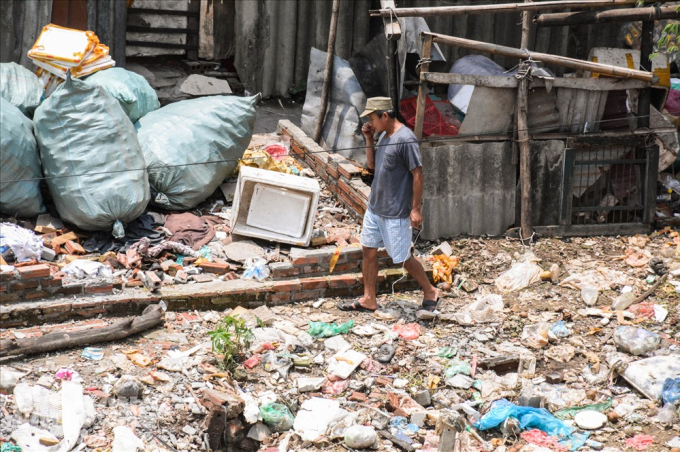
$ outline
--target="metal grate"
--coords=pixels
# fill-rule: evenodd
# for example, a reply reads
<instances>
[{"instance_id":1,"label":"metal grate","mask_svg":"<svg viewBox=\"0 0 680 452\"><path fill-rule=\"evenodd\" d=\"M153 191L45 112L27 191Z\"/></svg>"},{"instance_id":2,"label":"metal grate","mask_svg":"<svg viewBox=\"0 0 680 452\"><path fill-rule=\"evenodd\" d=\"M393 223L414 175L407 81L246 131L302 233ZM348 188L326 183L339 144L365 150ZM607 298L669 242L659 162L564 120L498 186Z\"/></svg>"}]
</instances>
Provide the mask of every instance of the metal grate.
<instances>
[{"instance_id":1,"label":"metal grate","mask_svg":"<svg viewBox=\"0 0 680 452\"><path fill-rule=\"evenodd\" d=\"M606 229L609 225L634 224L650 224L653 211L656 176L658 165L658 147L639 144L632 139L627 142L622 142L603 145L593 145L583 144L571 146L566 149L564 196L562 206L562 223L566 226L599 226Z\"/></svg>"}]
</instances>

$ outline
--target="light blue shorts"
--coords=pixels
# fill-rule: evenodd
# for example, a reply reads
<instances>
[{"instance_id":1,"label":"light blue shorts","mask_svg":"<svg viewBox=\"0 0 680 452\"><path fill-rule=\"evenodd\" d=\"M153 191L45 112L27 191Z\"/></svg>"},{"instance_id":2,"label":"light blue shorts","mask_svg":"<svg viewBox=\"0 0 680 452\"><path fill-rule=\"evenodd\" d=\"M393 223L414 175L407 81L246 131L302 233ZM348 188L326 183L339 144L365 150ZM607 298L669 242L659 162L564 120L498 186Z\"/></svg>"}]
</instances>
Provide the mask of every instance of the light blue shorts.
<instances>
[{"instance_id":1,"label":"light blue shorts","mask_svg":"<svg viewBox=\"0 0 680 452\"><path fill-rule=\"evenodd\" d=\"M380 248L384 247L395 264L400 264L408 260L411 254L411 244L412 230L410 218L385 218L378 215L367 209L364 217L360 242L362 246L370 248Z\"/></svg>"}]
</instances>

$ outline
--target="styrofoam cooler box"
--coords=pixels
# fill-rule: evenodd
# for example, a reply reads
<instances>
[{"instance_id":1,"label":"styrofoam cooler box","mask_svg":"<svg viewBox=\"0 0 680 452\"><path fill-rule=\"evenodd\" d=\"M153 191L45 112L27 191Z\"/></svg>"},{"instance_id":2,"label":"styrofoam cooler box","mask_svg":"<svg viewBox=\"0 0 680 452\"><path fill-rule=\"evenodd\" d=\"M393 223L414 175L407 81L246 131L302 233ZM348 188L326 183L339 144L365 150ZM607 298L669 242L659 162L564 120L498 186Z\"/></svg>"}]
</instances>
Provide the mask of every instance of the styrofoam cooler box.
<instances>
[{"instance_id":1,"label":"styrofoam cooler box","mask_svg":"<svg viewBox=\"0 0 680 452\"><path fill-rule=\"evenodd\" d=\"M316 179L297 176L244 166L240 170L234 201L232 206L231 227L233 234L263 239L300 246L308 246L312 235L320 191L320 187Z\"/></svg>"}]
</instances>

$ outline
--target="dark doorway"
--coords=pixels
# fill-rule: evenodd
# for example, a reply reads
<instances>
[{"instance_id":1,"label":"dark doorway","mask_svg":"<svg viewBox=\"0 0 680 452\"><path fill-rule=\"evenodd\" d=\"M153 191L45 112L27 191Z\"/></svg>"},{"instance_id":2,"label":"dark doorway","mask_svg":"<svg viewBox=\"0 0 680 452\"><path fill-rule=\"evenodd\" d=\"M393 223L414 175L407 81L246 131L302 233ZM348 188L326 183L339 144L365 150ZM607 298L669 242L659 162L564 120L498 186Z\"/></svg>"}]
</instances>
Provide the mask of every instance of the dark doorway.
<instances>
[{"instance_id":1,"label":"dark doorway","mask_svg":"<svg viewBox=\"0 0 680 452\"><path fill-rule=\"evenodd\" d=\"M52 23L60 26L82 30L88 30L87 13L87 0L53 0L52 13Z\"/></svg>"}]
</instances>

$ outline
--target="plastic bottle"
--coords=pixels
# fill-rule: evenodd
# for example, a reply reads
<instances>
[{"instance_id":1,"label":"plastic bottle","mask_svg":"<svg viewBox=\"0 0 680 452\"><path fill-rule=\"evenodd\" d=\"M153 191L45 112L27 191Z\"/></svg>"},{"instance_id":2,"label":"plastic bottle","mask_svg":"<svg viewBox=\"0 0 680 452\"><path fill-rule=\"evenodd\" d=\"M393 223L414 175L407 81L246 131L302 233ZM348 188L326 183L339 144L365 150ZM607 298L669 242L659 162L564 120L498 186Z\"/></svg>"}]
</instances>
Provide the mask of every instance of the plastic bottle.
<instances>
[{"instance_id":1,"label":"plastic bottle","mask_svg":"<svg viewBox=\"0 0 680 452\"><path fill-rule=\"evenodd\" d=\"M661 340L659 335L638 327L630 326L619 326L614 335L614 341L618 350L627 353L638 356L655 350L659 348Z\"/></svg>"},{"instance_id":2,"label":"plastic bottle","mask_svg":"<svg viewBox=\"0 0 680 452\"><path fill-rule=\"evenodd\" d=\"M636 297L632 292L627 292L620 295L615 299L612 304L612 309L615 310L622 311L628 308L635 301Z\"/></svg>"},{"instance_id":3,"label":"plastic bottle","mask_svg":"<svg viewBox=\"0 0 680 452\"><path fill-rule=\"evenodd\" d=\"M672 403L666 403L662 409L658 413L655 417L654 420L664 426L670 427L675 425L677 408L676 404Z\"/></svg>"},{"instance_id":4,"label":"plastic bottle","mask_svg":"<svg viewBox=\"0 0 680 452\"><path fill-rule=\"evenodd\" d=\"M261 406L260 410L264 423L274 431L279 432L286 431L293 427L294 417L286 406L278 403L272 403L272 404Z\"/></svg>"}]
</instances>

